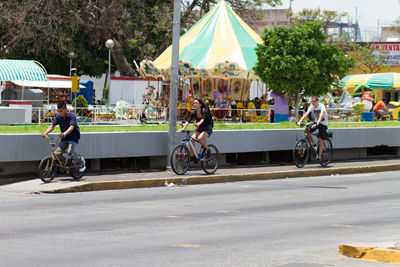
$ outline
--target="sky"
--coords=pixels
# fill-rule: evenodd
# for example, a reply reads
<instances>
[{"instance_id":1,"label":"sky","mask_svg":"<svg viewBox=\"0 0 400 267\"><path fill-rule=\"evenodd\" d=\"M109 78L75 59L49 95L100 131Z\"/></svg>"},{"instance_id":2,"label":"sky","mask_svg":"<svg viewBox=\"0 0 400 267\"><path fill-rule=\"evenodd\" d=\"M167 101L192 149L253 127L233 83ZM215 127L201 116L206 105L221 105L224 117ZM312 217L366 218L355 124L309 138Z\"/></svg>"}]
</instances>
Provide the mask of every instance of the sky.
<instances>
[{"instance_id":1,"label":"sky","mask_svg":"<svg viewBox=\"0 0 400 267\"><path fill-rule=\"evenodd\" d=\"M391 26L396 19L400 17L400 0L292 0L292 8L295 13L300 11L305 8L310 9L315 9L319 7L322 10L338 11L339 13L346 12L349 16L344 18L342 22L346 22L350 21L354 23L356 22L356 7L357 9L357 16L359 25L362 31L370 31L377 32L378 26ZM282 0L283 5L278 8L288 8L289 6L290 0Z\"/></svg>"}]
</instances>

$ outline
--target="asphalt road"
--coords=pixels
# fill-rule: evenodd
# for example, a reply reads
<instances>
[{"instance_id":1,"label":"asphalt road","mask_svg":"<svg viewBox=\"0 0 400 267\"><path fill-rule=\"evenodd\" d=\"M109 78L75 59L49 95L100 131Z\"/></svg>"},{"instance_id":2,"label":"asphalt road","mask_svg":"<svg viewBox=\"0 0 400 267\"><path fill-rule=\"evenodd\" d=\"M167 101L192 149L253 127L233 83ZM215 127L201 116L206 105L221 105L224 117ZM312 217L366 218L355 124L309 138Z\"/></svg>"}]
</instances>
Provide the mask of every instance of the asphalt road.
<instances>
[{"instance_id":1,"label":"asphalt road","mask_svg":"<svg viewBox=\"0 0 400 267\"><path fill-rule=\"evenodd\" d=\"M390 246L399 241L400 171L364 174L324 176L306 178L168 187L58 194L28 194L4 191L0 196L0 266L286 266L314 267L321 266L390 266L386 264L361 261L343 256L337 252L339 244L344 243Z\"/></svg>"}]
</instances>

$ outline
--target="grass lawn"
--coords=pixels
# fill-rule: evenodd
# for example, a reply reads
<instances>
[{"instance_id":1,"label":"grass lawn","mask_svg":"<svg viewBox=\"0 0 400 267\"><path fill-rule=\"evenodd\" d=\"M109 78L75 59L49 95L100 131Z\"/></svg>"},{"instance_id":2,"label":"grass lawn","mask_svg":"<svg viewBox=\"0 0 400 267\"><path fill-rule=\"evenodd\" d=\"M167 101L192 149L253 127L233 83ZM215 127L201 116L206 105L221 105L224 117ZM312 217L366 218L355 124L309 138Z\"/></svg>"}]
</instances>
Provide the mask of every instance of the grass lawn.
<instances>
[{"instance_id":1,"label":"grass lawn","mask_svg":"<svg viewBox=\"0 0 400 267\"><path fill-rule=\"evenodd\" d=\"M213 130L229 130L252 129L286 129L297 128L295 122L269 123L222 123L216 122ZM80 126L81 132L104 132L127 131L168 131L168 124L162 125L151 125L129 126L97 126L82 125ZM344 128L367 127L400 127L400 121L382 121L380 122L329 122L329 128ZM21 133L42 133L47 129L48 125L32 125L10 126L1 125L0 128L0 134ZM54 132L58 132L58 126ZM193 127L188 129L195 129Z\"/></svg>"}]
</instances>

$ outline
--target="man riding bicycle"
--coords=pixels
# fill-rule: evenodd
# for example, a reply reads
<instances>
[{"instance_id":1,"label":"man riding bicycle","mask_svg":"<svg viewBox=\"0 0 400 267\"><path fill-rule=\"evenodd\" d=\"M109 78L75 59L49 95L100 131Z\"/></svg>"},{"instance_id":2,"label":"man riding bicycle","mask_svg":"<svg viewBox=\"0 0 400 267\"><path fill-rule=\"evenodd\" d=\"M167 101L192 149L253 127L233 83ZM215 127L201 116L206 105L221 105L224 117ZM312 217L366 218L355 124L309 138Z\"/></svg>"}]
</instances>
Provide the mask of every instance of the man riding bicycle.
<instances>
[{"instance_id":1,"label":"man riding bicycle","mask_svg":"<svg viewBox=\"0 0 400 267\"><path fill-rule=\"evenodd\" d=\"M47 133L48 134L53 131L56 125L59 125L61 131L59 134L61 140L57 148L60 152L65 151L70 155L71 159L78 163L79 171L82 172L86 169L84 160L80 158L78 154L75 151L80 139L80 131L75 114L67 110L65 102L60 102L57 104L58 112L53 122L44 133L41 134L42 137L47 137Z\"/></svg>"},{"instance_id":2,"label":"man riding bicycle","mask_svg":"<svg viewBox=\"0 0 400 267\"><path fill-rule=\"evenodd\" d=\"M381 120L385 114L388 114L392 120L393 118L393 113L386 107L385 100L383 97L382 99L375 104L373 108L374 116L379 120Z\"/></svg>"},{"instance_id":3,"label":"man riding bicycle","mask_svg":"<svg viewBox=\"0 0 400 267\"><path fill-rule=\"evenodd\" d=\"M328 115L326 109L324 105L319 103L319 100L317 96L312 96L312 105L308 109L308 110L297 123L298 126L300 126L303 120L308 117L309 113L311 116L311 120L316 123L311 127L311 131L307 132L307 137L313 145L315 149L316 145L311 135L311 133L318 129L318 134L317 134L319 145L319 149L318 153L317 160L321 160L323 149L323 139L326 138L326 134L328 123ZM306 128L305 131L309 131Z\"/></svg>"},{"instance_id":4,"label":"man riding bicycle","mask_svg":"<svg viewBox=\"0 0 400 267\"><path fill-rule=\"evenodd\" d=\"M183 127L180 131L185 130L194 117L195 121L194 125L196 129L191 138L197 139L202 146L203 146L206 151L206 156L200 160L205 161L211 159L211 153L205 139L212 135L213 122L211 113L208 106L204 102L202 99L195 98L194 102L195 110L190 114L189 118L185 123ZM195 152L190 148L191 161L196 161ZM193 145L194 144L195 140L192 140Z\"/></svg>"}]
</instances>

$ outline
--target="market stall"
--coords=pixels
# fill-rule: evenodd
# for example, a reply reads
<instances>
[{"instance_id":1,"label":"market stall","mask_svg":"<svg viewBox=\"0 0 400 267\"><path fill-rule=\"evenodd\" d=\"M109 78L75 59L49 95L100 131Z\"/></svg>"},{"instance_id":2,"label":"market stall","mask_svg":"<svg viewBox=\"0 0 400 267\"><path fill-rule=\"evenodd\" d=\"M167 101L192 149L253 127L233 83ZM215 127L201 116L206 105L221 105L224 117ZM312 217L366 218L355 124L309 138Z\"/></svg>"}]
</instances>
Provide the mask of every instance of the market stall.
<instances>
[{"instance_id":1,"label":"market stall","mask_svg":"<svg viewBox=\"0 0 400 267\"><path fill-rule=\"evenodd\" d=\"M354 93L356 87L362 84L371 89L376 91L376 100L379 100L383 97L393 101L398 101L399 97L400 83L400 73L389 72L391 73L379 73L363 74L349 75L342 78L339 84L339 87L346 88L349 94ZM378 88L380 90L374 90Z\"/></svg>"}]
</instances>

